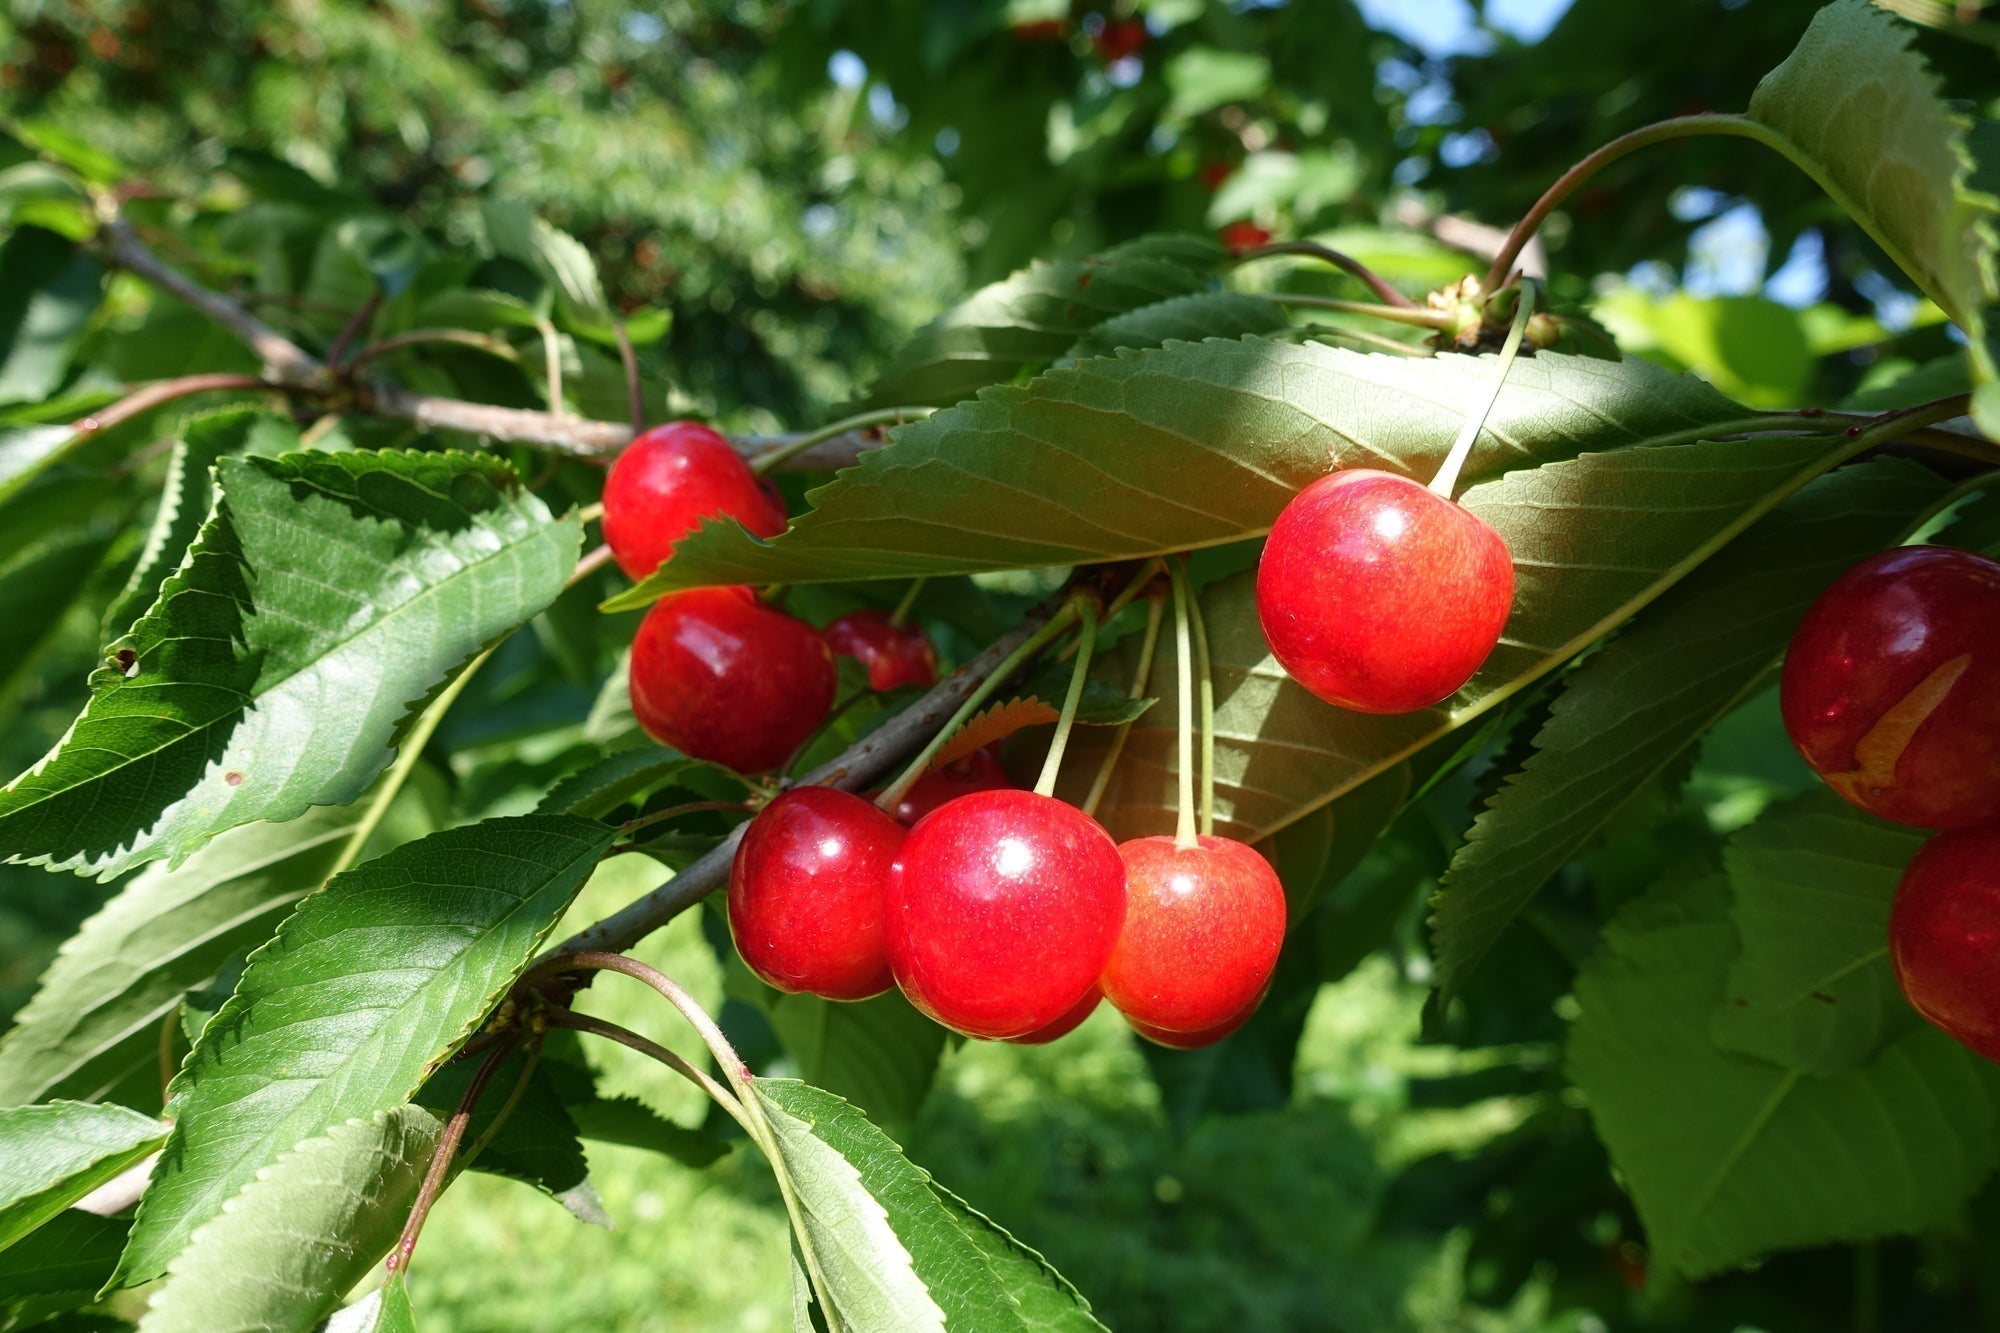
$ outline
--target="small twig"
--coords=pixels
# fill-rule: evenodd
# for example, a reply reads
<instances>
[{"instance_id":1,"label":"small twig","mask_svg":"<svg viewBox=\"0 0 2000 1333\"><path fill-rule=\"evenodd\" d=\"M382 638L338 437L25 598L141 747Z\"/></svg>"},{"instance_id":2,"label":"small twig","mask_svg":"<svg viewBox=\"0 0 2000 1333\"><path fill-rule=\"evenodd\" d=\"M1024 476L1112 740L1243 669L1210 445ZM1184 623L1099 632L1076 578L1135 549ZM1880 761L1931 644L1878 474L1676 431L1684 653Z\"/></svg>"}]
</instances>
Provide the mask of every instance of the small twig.
<instances>
[{"instance_id":1,"label":"small twig","mask_svg":"<svg viewBox=\"0 0 2000 1333\"><path fill-rule=\"evenodd\" d=\"M643 389L635 350L623 320L615 319L611 323L618 347L626 381L629 420L635 435L645 429L645 411Z\"/></svg>"},{"instance_id":2,"label":"small twig","mask_svg":"<svg viewBox=\"0 0 2000 1333\"><path fill-rule=\"evenodd\" d=\"M254 376L225 373L206 373L153 382L143 385L102 409L73 422L72 429L77 436L105 431L172 401L207 392L254 390L281 391L295 387L271 383Z\"/></svg>"},{"instance_id":3,"label":"small twig","mask_svg":"<svg viewBox=\"0 0 2000 1333\"><path fill-rule=\"evenodd\" d=\"M379 289L372 293L344 324L328 349L326 356L327 365L341 367L347 350L372 322L382 303L382 294Z\"/></svg>"},{"instance_id":4,"label":"small twig","mask_svg":"<svg viewBox=\"0 0 2000 1333\"><path fill-rule=\"evenodd\" d=\"M730 1090L675 1052L639 1034L608 1021L562 1008L553 1008L546 1013L550 1025L606 1038L624 1045L661 1063L696 1085L750 1132L741 1104Z\"/></svg>"},{"instance_id":5,"label":"small twig","mask_svg":"<svg viewBox=\"0 0 2000 1333\"><path fill-rule=\"evenodd\" d=\"M514 1048L513 1042L496 1047L471 1078L455 1110L448 1121L404 1228L384 1265L390 1271L406 1271L424 1223L446 1183L452 1160L468 1126L472 1112L489 1081Z\"/></svg>"},{"instance_id":6,"label":"small twig","mask_svg":"<svg viewBox=\"0 0 2000 1333\"><path fill-rule=\"evenodd\" d=\"M341 366L343 373L351 375L370 362L391 352L418 345L448 343L469 347L518 364L520 359L518 351L504 340L493 335L452 328L421 328L385 337L363 347Z\"/></svg>"},{"instance_id":7,"label":"small twig","mask_svg":"<svg viewBox=\"0 0 2000 1333\"><path fill-rule=\"evenodd\" d=\"M1343 253L1311 241L1290 241L1270 244L1247 251L1235 258L1237 264L1268 257L1299 256L1319 259L1343 270L1359 279L1386 302L1396 306L1416 308L1418 304L1361 262Z\"/></svg>"},{"instance_id":8,"label":"small twig","mask_svg":"<svg viewBox=\"0 0 2000 1333\"><path fill-rule=\"evenodd\" d=\"M542 1056L543 1044L536 1036L527 1044L523 1068L507 1098L496 1111L492 1120L485 1130L464 1152L460 1160L460 1171L469 1170L478 1157L496 1137L522 1099Z\"/></svg>"}]
</instances>

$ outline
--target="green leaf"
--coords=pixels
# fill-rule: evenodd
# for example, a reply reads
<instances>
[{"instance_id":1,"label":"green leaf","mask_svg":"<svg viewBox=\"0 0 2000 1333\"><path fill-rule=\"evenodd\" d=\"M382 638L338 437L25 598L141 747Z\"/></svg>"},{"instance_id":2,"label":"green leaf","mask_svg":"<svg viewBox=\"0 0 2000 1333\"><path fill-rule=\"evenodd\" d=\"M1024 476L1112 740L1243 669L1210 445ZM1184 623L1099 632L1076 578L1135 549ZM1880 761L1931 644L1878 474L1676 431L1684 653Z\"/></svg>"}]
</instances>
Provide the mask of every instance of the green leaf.
<instances>
[{"instance_id":1,"label":"green leaf","mask_svg":"<svg viewBox=\"0 0 2000 1333\"><path fill-rule=\"evenodd\" d=\"M610 827L570 817L521 815L435 833L347 871L307 900L252 959L235 994L204 1032L170 1089L175 1129L143 1202L120 1275L127 1283L153 1278L230 1195L290 1146L339 1122L406 1101L482 1019L533 955L618 832Z\"/></svg>"},{"instance_id":2,"label":"green leaf","mask_svg":"<svg viewBox=\"0 0 2000 1333\"><path fill-rule=\"evenodd\" d=\"M565 813L601 819L620 806L669 781L699 763L664 747L645 745L617 752L559 781L541 800L536 809L543 813ZM615 677L622 687L624 678L622 674Z\"/></svg>"},{"instance_id":3,"label":"green leaf","mask_svg":"<svg viewBox=\"0 0 2000 1333\"><path fill-rule=\"evenodd\" d=\"M400 1106L333 1126L324 1135L307 1139L262 1170L193 1236L188 1248L177 1257L139 1326L143 1333L210 1333L223 1328L309 1333L395 1241L441 1136L442 1125L420 1107Z\"/></svg>"},{"instance_id":4,"label":"green leaf","mask_svg":"<svg viewBox=\"0 0 2000 1333\"><path fill-rule=\"evenodd\" d=\"M1948 1224L1995 1164L1999 1082L1992 1067L1933 1028L1918 1027L1854 1071L1819 1078L1722 1051L1710 1043L1709 1020L1737 946L1721 875L1705 874L1666 884L1627 908L1605 930L1605 951L1583 967L1574 990L1581 1011L1569 1037L1568 1068L1637 1207L1655 1263L1694 1279L1747 1263L1775 1250L1911 1232Z\"/></svg>"},{"instance_id":5,"label":"green leaf","mask_svg":"<svg viewBox=\"0 0 2000 1333\"><path fill-rule=\"evenodd\" d=\"M712 522L683 540L665 568L605 605L612 610L641 606L667 591L704 584L831 581L989 571L1127 559L1260 537L1296 492L1334 467L1375 467L1425 478L1435 470L1463 421L1464 406L1490 391L1496 364L1492 357L1365 355L1319 345L1254 338L1173 346L1080 363L895 429L889 443L811 494L814 507L777 538L762 542L730 522ZM1472 480L1579 454L1756 428L1754 418L1694 377L1676 377L1639 359L1615 362L1543 353L1514 363L1466 475Z\"/></svg>"},{"instance_id":6,"label":"green leaf","mask_svg":"<svg viewBox=\"0 0 2000 1333\"><path fill-rule=\"evenodd\" d=\"M804 1171L815 1180L811 1193L800 1183L811 1240L845 1322L858 1331L931 1327L958 1330L1101 1330L1082 1297L1039 1257L936 1183L861 1113L836 1096L794 1080L760 1079L755 1088L796 1184Z\"/></svg>"},{"instance_id":7,"label":"green leaf","mask_svg":"<svg viewBox=\"0 0 2000 1333\"><path fill-rule=\"evenodd\" d=\"M1231 102L1257 100L1271 87L1271 66L1269 60L1258 54L1196 46L1178 52L1167 61L1163 74L1171 99L1167 112L1168 119L1187 120Z\"/></svg>"},{"instance_id":8,"label":"green leaf","mask_svg":"<svg viewBox=\"0 0 2000 1333\"><path fill-rule=\"evenodd\" d=\"M65 237L38 227L21 227L0 244L0 403L44 400L60 386L69 371L71 357L103 295L105 269L96 256Z\"/></svg>"},{"instance_id":9,"label":"green leaf","mask_svg":"<svg viewBox=\"0 0 2000 1333\"><path fill-rule=\"evenodd\" d=\"M560 1201L581 1187L595 1204L595 1195L586 1184L589 1172L576 1126L549 1074L538 1062L499 1131L472 1160L472 1168L522 1181ZM517 1049L494 1073L486 1093L474 1108L463 1140L468 1145L481 1141L492 1130L495 1116L520 1084L526 1056ZM428 1080L414 1100L444 1120L454 1112L483 1059L453 1060Z\"/></svg>"},{"instance_id":10,"label":"green leaf","mask_svg":"<svg viewBox=\"0 0 2000 1333\"><path fill-rule=\"evenodd\" d=\"M1983 306L1993 299L1993 221L2000 199L1970 187L1969 118L1952 111L1938 95L1938 82L1910 45L1912 31L1866 0L1835 0L1816 14L1796 49L1760 82L1750 101L1749 115L1785 136L1811 161L1811 171L1913 282L1980 344Z\"/></svg>"},{"instance_id":11,"label":"green leaf","mask_svg":"<svg viewBox=\"0 0 2000 1333\"><path fill-rule=\"evenodd\" d=\"M1514 612L1494 653L1462 691L1436 708L1398 716L1366 716L1333 709L1291 682L1265 648L1255 606L1253 573L1213 583L1201 595L1212 648L1216 692L1217 832L1251 842L1266 836L1486 712L1629 618L1793 491L1839 459L1840 442L1804 437L1771 437L1590 454L1474 486L1462 502L1506 539L1517 567ZM1175 807L1176 737L1170 710L1156 710L1136 723L1097 813L1119 839L1172 831ZM1074 735L1057 794L1080 801L1095 772L1105 739L1095 729ZM1151 686L1167 696L1176 669L1164 643L1156 656ZM1102 669L1113 682L1130 679L1131 664L1122 645L1108 653Z\"/></svg>"},{"instance_id":12,"label":"green leaf","mask_svg":"<svg viewBox=\"0 0 2000 1333\"><path fill-rule=\"evenodd\" d=\"M154 605L91 677L92 697L68 734L41 763L0 792L0 835L14 859L108 875L161 856L179 860L216 832L257 819L287 820L315 805L347 804L385 767L406 724L469 657L545 608L561 590L581 540L575 515L554 522L501 461L459 454L349 452L220 460L216 509Z\"/></svg>"},{"instance_id":13,"label":"green leaf","mask_svg":"<svg viewBox=\"0 0 2000 1333\"><path fill-rule=\"evenodd\" d=\"M10 499L80 438L68 425L27 424L0 428L0 503Z\"/></svg>"},{"instance_id":14,"label":"green leaf","mask_svg":"<svg viewBox=\"0 0 2000 1333\"><path fill-rule=\"evenodd\" d=\"M210 514L216 496L211 469L223 456L249 454L274 456L299 446L299 431L288 421L258 408L242 407L224 409L186 419L177 433L159 504L137 563L123 591L103 617L107 632L114 635L127 629L157 598L163 581L176 570Z\"/></svg>"},{"instance_id":15,"label":"green leaf","mask_svg":"<svg viewBox=\"0 0 2000 1333\"><path fill-rule=\"evenodd\" d=\"M1104 320L1164 300L1205 290L1223 252L1202 241L1163 250L1129 246L1080 260L1039 261L975 293L918 332L873 385L867 403L878 406L925 405L946 406L972 396L977 390L1049 365Z\"/></svg>"},{"instance_id":16,"label":"green leaf","mask_svg":"<svg viewBox=\"0 0 2000 1333\"><path fill-rule=\"evenodd\" d=\"M1865 816L1825 789L1816 789L1768 811L1732 839L1724 857L1733 896L1731 918L1742 941L1710 1028L1716 1045L1803 1072L1826 1075L1856 1068L1918 1021L1896 984L1887 953L1889 910L1901 873L1929 833Z\"/></svg>"},{"instance_id":17,"label":"green leaf","mask_svg":"<svg viewBox=\"0 0 2000 1333\"><path fill-rule=\"evenodd\" d=\"M1625 631L1564 680L1549 717L1535 736L1535 752L1489 801L1455 855L1432 921L1439 990L1448 1001L1543 882L1585 848L1615 812L1766 679L1808 606L1830 582L1858 560L1897 540L1948 488L1941 478L1912 463L1880 460L1838 471L1813 483L1754 525L1633 621Z\"/></svg>"},{"instance_id":18,"label":"green leaf","mask_svg":"<svg viewBox=\"0 0 2000 1333\"><path fill-rule=\"evenodd\" d=\"M1262 297L1228 290L1178 296L1140 307L1107 319L1083 335L1061 359L1069 361L1112 355L1121 349L1153 348L1172 340L1197 341L1207 338L1237 338L1245 335L1270 333L1286 328L1289 322L1282 308Z\"/></svg>"},{"instance_id":19,"label":"green leaf","mask_svg":"<svg viewBox=\"0 0 2000 1333\"><path fill-rule=\"evenodd\" d=\"M6 1250L5 1264L0 1266L0 1306L27 1297L74 1293L80 1297L76 1304L85 1304L101 1288L114 1269L131 1223L128 1219L109 1218L72 1208L60 1213Z\"/></svg>"},{"instance_id":20,"label":"green leaf","mask_svg":"<svg viewBox=\"0 0 2000 1333\"><path fill-rule=\"evenodd\" d=\"M698 1170L730 1152L730 1143L702 1130L689 1129L664 1118L644 1103L629 1097L595 1098L568 1105L569 1113L583 1138L656 1152Z\"/></svg>"},{"instance_id":21,"label":"green leaf","mask_svg":"<svg viewBox=\"0 0 2000 1333\"><path fill-rule=\"evenodd\" d=\"M579 242L535 215L526 203L516 200L490 197L481 206L489 242L496 253L526 264L551 284L566 323L581 334L601 330L608 338L612 313L590 252Z\"/></svg>"},{"instance_id":22,"label":"green leaf","mask_svg":"<svg viewBox=\"0 0 2000 1333\"><path fill-rule=\"evenodd\" d=\"M0 708L17 697L16 686L31 679L46 647L59 641L73 609L88 598L95 575L116 540L116 530L108 523L83 521L54 531L47 540L18 548L0 561L0 625L10 626L6 657L0 660Z\"/></svg>"},{"instance_id":23,"label":"green leaf","mask_svg":"<svg viewBox=\"0 0 2000 1333\"><path fill-rule=\"evenodd\" d=\"M0 1250L4 1250L102 1184L121 1174L160 1145L167 1128L154 1118L114 1104L56 1103L0 1109Z\"/></svg>"}]
</instances>

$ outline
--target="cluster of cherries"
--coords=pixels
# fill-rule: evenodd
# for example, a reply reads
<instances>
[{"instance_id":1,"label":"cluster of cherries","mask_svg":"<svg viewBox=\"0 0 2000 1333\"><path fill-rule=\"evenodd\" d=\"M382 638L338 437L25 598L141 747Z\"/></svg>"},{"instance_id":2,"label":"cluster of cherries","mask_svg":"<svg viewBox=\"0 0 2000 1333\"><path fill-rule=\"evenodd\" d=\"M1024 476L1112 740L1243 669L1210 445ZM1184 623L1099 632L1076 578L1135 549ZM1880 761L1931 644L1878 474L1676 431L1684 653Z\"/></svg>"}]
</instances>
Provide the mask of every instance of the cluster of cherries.
<instances>
[{"instance_id":1,"label":"cluster of cherries","mask_svg":"<svg viewBox=\"0 0 2000 1333\"><path fill-rule=\"evenodd\" d=\"M1781 712L1789 736L1806 761L1839 795L1862 810L1897 823L1939 831L1912 859L1900 881L1891 910L1889 948L1896 977L1906 997L1925 1018L1977 1053L2000 1061L2000 562L1958 548L1918 545L1886 551L1847 570L1811 607L1789 644L1780 683Z\"/></svg>"},{"instance_id":2,"label":"cluster of cherries","mask_svg":"<svg viewBox=\"0 0 2000 1333\"><path fill-rule=\"evenodd\" d=\"M1219 1041L1247 1020L1263 996L1283 942L1286 906L1281 883L1265 859L1244 843L1214 836L1138 838L1118 845L1090 815L1053 797L1016 788L989 751L923 773L886 811L880 803L829 787L795 787L768 803L748 824L731 869L727 912L739 952L755 974L779 989L853 1001L899 986L919 1010L966 1035L1025 1043L1048 1042L1075 1028L1106 998L1146 1037L1184 1049ZM847 653L867 664L873 689L936 680L936 655L922 632L870 611L844 617L820 631L764 603L750 588L724 587L671 593L651 607L634 640L629 682L635 717L652 737L687 754L753 773L781 766L827 716L834 691L833 653ZM763 537L785 529L783 504L717 433L684 421L644 433L614 463L604 491L605 540L627 574L643 579L705 518L725 514Z\"/></svg>"}]
</instances>

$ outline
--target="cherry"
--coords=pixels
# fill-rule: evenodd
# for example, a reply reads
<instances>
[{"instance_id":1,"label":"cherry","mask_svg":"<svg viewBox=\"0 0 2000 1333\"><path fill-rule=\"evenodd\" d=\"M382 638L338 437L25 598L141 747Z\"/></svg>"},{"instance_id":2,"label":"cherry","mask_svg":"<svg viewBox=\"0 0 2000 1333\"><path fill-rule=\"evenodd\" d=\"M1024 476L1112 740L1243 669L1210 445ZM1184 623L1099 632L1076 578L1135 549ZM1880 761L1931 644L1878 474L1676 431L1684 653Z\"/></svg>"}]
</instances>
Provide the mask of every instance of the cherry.
<instances>
[{"instance_id":1,"label":"cherry","mask_svg":"<svg viewBox=\"0 0 2000 1333\"><path fill-rule=\"evenodd\" d=\"M1033 1032L1063 1018L1093 987L1111 953L1125 908L1125 873L1113 841L1095 821L1063 802L1030 791L998 790L964 795L930 813L911 830L887 878L885 939L892 972L910 1002L935 1020L966 1035L1004 1040Z\"/></svg>"},{"instance_id":2,"label":"cherry","mask_svg":"<svg viewBox=\"0 0 2000 1333\"><path fill-rule=\"evenodd\" d=\"M738 951L754 974L781 991L810 993L831 1000L860 1000L887 990L892 982L882 938L883 890L886 874L904 837L905 829L867 800L831 787L809 786L787 790L750 821L732 862L727 897L728 920Z\"/></svg>"},{"instance_id":3,"label":"cherry","mask_svg":"<svg viewBox=\"0 0 2000 1333\"><path fill-rule=\"evenodd\" d=\"M1220 1042L1244 1026L1255 1013L1264 998L1262 991L1248 1005L1225 1021L1203 1030L1191 1032L1175 1032L1159 1028L1128 1018L1128 1023L1138 1035L1158 1045L1180 1050L1194 1050Z\"/></svg>"},{"instance_id":4,"label":"cherry","mask_svg":"<svg viewBox=\"0 0 2000 1333\"><path fill-rule=\"evenodd\" d=\"M1238 255L1266 246L1272 239L1272 232L1248 220L1238 220L1225 225L1220 229L1219 236L1226 249L1233 255Z\"/></svg>"},{"instance_id":5,"label":"cherry","mask_svg":"<svg viewBox=\"0 0 2000 1333\"><path fill-rule=\"evenodd\" d=\"M1149 35L1145 22L1137 18L1106 21L1092 39L1099 57L1107 64L1113 64L1122 59L1137 55L1147 44Z\"/></svg>"},{"instance_id":6,"label":"cherry","mask_svg":"<svg viewBox=\"0 0 2000 1333\"><path fill-rule=\"evenodd\" d=\"M1494 649L1510 611L1515 577L1506 544L1489 525L1465 509L1404 477L1368 469L1349 469L1315 480L1281 511L1268 537L1257 576L1257 605L1265 637L1277 661L1308 691L1336 706L1371 714L1405 713L1438 703L1460 689Z\"/></svg>"},{"instance_id":7,"label":"cherry","mask_svg":"<svg viewBox=\"0 0 2000 1333\"><path fill-rule=\"evenodd\" d=\"M1102 990L1094 985L1071 1009L1053 1022L1026 1034L1005 1039L1013 1045L1043 1045L1054 1041L1076 1029L1095 1011L1103 997Z\"/></svg>"},{"instance_id":8,"label":"cherry","mask_svg":"<svg viewBox=\"0 0 2000 1333\"><path fill-rule=\"evenodd\" d=\"M621 568L636 581L652 573L666 559L675 543L709 516L732 516L758 537L774 537L788 527L784 505L768 483L754 474L723 436L696 421L677 421L648 430L632 441L613 463L603 488L603 537Z\"/></svg>"},{"instance_id":9,"label":"cherry","mask_svg":"<svg viewBox=\"0 0 2000 1333\"><path fill-rule=\"evenodd\" d=\"M1236 169L1233 163L1213 159L1202 162L1196 175L1203 188L1210 193L1217 191L1234 173Z\"/></svg>"},{"instance_id":10,"label":"cherry","mask_svg":"<svg viewBox=\"0 0 2000 1333\"><path fill-rule=\"evenodd\" d=\"M2000 1062L2000 826L1943 832L1929 840L1910 862L1898 886L1890 917L1889 943L1894 972L1905 996L1924 1018L1978 1054Z\"/></svg>"},{"instance_id":11,"label":"cherry","mask_svg":"<svg viewBox=\"0 0 2000 1333\"><path fill-rule=\"evenodd\" d=\"M651 737L688 755L748 773L768 770L784 762L829 713L837 680L830 651L812 626L764 604L745 586L691 589L661 598L644 617L633 644L628 685L635 718Z\"/></svg>"},{"instance_id":12,"label":"cherry","mask_svg":"<svg viewBox=\"0 0 2000 1333\"><path fill-rule=\"evenodd\" d=\"M925 631L915 626L893 624L891 613L878 609L862 609L842 616L829 623L821 633L835 654L855 658L868 669L870 687L879 693L904 685L931 686L937 681L937 654Z\"/></svg>"},{"instance_id":13,"label":"cherry","mask_svg":"<svg viewBox=\"0 0 2000 1333\"><path fill-rule=\"evenodd\" d=\"M990 746L981 748L961 759L926 772L908 790L895 808L894 817L905 826L912 826L925 815L960 796L982 791L1013 789L1014 784Z\"/></svg>"},{"instance_id":14,"label":"cherry","mask_svg":"<svg viewBox=\"0 0 2000 1333\"><path fill-rule=\"evenodd\" d=\"M1099 983L1107 998L1128 1019L1152 1029L1183 1033L1202 1032L1226 1023L1252 1005L1270 979L1285 937L1286 901L1280 880L1264 858L1244 843L1206 835L1185 847L1168 835L1128 840L1117 848L1126 870L1127 894L1123 927Z\"/></svg>"},{"instance_id":15,"label":"cherry","mask_svg":"<svg viewBox=\"0 0 2000 1333\"><path fill-rule=\"evenodd\" d=\"M2000 821L2000 563L1972 552L1937 546L1910 546L1886 551L1857 564L1832 583L1808 611L1789 644L1780 683L1781 710L1787 731L1802 756L1843 799L1879 817L1920 827L1955 828Z\"/></svg>"}]
</instances>

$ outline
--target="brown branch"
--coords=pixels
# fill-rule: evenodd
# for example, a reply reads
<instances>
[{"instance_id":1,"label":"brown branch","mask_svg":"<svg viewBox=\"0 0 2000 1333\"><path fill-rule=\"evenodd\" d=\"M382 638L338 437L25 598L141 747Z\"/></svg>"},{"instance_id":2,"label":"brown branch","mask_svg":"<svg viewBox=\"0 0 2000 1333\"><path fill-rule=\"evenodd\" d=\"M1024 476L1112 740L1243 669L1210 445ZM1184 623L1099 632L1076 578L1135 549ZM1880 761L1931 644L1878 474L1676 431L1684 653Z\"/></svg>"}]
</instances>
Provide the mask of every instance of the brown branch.
<instances>
[{"instance_id":1,"label":"brown branch","mask_svg":"<svg viewBox=\"0 0 2000 1333\"><path fill-rule=\"evenodd\" d=\"M449 1118L405 1225L385 1264L389 1271L406 1270L429 1212L445 1186L453 1159L469 1125L472 1113L490 1080L514 1049L514 1043L509 1042L496 1047L471 1078L454 1112Z\"/></svg>"},{"instance_id":2,"label":"brown branch","mask_svg":"<svg viewBox=\"0 0 2000 1333\"><path fill-rule=\"evenodd\" d=\"M145 384L101 410L79 419L71 425L78 436L105 431L176 399L207 392L266 389L279 390L287 387L247 375L226 373L212 373L187 376Z\"/></svg>"}]
</instances>

